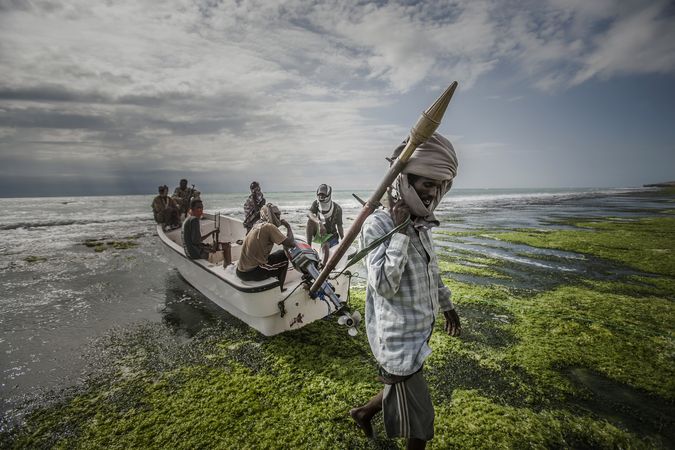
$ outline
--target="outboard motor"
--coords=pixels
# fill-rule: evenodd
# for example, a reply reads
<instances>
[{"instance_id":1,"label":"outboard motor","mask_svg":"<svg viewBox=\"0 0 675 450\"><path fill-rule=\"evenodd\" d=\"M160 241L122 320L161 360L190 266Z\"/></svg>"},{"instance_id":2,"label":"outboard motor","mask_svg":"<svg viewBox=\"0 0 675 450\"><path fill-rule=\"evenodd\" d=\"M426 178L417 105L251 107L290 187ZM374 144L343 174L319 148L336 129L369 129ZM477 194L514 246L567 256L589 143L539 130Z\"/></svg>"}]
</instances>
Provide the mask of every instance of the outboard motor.
<instances>
[{"instance_id":1,"label":"outboard motor","mask_svg":"<svg viewBox=\"0 0 675 450\"><path fill-rule=\"evenodd\" d=\"M296 246L290 249L289 253L291 262L296 269L303 273L303 279L312 283L319 275L318 267L320 260L318 253L307 243L296 241ZM337 310L343 306L339 298L335 293L331 284L326 280L313 297L326 301L330 301Z\"/></svg>"},{"instance_id":2,"label":"outboard motor","mask_svg":"<svg viewBox=\"0 0 675 450\"><path fill-rule=\"evenodd\" d=\"M318 267L320 262L320 258L318 254L311 246L304 242L296 241L296 246L289 250L289 255L291 262L296 269L303 273L303 278L310 286L320 274ZM335 292L332 285L326 280L311 298L318 298L327 303L330 311L330 304L332 304L336 311L342 308L345 303ZM361 319L360 313L356 312L352 315L348 311L344 311L338 320L338 324L347 326L350 335L354 337L357 333L356 329Z\"/></svg>"}]
</instances>

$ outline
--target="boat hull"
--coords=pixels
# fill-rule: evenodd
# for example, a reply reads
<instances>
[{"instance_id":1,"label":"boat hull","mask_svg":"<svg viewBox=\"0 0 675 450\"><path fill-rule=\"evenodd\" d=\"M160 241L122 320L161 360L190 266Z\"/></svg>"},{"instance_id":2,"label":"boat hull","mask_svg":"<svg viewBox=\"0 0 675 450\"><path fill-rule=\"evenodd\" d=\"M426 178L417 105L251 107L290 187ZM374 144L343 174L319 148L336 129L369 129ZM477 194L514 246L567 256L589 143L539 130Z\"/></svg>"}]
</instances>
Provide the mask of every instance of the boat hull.
<instances>
[{"instance_id":1,"label":"boat hull","mask_svg":"<svg viewBox=\"0 0 675 450\"><path fill-rule=\"evenodd\" d=\"M302 281L301 275L290 266L284 293L280 291L277 280L269 280L265 283L245 283L236 276L235 263L225 265L219 263L215 264L203 259L194 260L186 257L179 239L176 235L180 230L166 233L159 226L157 231L164 250L170 264L175 267L185 280L218 306L266 336L270 336L300 328L312 322L335 312L336 308L326 301L311 298L308 293L307 285ZM345 275L330 281L338 297L347 300L349 291L349 278Z\"/></svg>"}]
</instances>

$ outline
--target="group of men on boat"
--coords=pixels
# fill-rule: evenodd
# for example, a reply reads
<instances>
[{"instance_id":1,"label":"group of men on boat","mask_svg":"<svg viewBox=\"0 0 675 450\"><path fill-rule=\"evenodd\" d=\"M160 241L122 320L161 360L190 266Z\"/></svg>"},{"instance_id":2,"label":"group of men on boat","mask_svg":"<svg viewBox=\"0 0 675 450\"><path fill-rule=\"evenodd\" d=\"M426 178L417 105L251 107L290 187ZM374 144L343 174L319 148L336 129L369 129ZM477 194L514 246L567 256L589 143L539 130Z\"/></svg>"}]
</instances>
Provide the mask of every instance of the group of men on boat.
<instances>
[{"instance_id":1,"label":"group of men on boat","mask_svg":"<svg viewBox=\"0 0 675 450\"><path fill-rule=\"evenodd\" d=\"M374 416L382 410L384 426L388 436L407 438L407 449L423 449L434 434L434 410L428 387L422 372L424 363L431 352L429 342L439 311L445 318L444 331L451 336L458 336L461 331L460 319L450 298L451 294L441 279L430 229L440 224L433 212L451 187L459 165L451 142L436 132L429 139L418 147L388 191L388 209L376 209L364 222L360 237L360 247L369 251L365 259L367 275L365 323L370 347L379 367L379 378L384 387L364 405L348 411L357 426L371 439L375 434L371 422ZM245 204L245 225L248 231L236 273L244 280L271 274L280 278L282 288L288 261L282 250L271 254L273 244L293 246L293 232L277 206L267 203L257 182L250 185L251 193ZM317 191L317 198L310 208L307 230L308 242L323 234L331 234L323 243L327 249L343 238L341 207L331 201L331 186L321 185ZM203 207L200 200L192 200L189 216L199 218ZM405 147L405 141L394 152L390 161L395 160ZM284 234L278 229L283 225L288 231Z\"/></svg>"},{"instance_id":2,"label":"group of men on boat","mask_svg":"<svg viewBox=\"0 0 675 450\"><path fill-rule=\"evenodd\" d=\"M155 221L159 224L163 224L166 229L173 229L181 226L181 219L186 217L190 208L192 199L199 199L201 194L194 186L188 187L188 179L181 179L178 187L176 187L172 196L168 197L168 185L162 185L158 187L158 195L153 199L152 208Z\"/></svg>"},{"instance_id":3,"label":"group of men on boat","mask_svg":"<svg viewBox=\"0 0 675 450\"><path fill-rule=\"evenodd\" d=\"M246 281L260 281L269 278L278 278L281 291L285 291L284 284L289 265L288 259L284 250L271 251L276 243L288 249L296 245L291 225L281 217L281 211L277 206L266 201L259 182L253 181L250 185L250 194L244 205L244 220L243 224L246 229L246 237L243 241L241 255L237 263L236 272L239 278ZM203 214L203 203L200 197L200 192L193 187L188 189L186 179L182 179L173 196L168 198L168 186L159 186L159 195L154 198L152 205L155 221L168 229L174 229L182 225L183 246L187 257L193 259L207 259L212 247L203 242L215 232L202 235L199 223ZM316 197L309 209L306 230L306 238L309 245L315 240L320 242L325 263L328 258L330 248L338 244L344 235L341 206L332 200L332 187L321 183L316 192ZM280 225L287 229L285 234L279 229Z\"/></svg>"}]
</instances>

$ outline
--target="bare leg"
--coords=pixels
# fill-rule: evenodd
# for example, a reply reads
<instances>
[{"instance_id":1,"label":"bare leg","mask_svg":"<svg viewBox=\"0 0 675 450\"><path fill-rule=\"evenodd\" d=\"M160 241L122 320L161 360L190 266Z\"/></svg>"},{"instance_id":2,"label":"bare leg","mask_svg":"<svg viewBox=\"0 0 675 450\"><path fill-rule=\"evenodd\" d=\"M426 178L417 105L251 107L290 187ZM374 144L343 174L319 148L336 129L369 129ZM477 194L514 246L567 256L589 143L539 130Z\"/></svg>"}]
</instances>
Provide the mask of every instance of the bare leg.
<instances>
[{"instance_id":1,"label":"bare leg","mask_svg":"<svg viewBox=\"0 0 675 450\"><path fill-rule=\"evenodd\" d=\"M374 431L372 428L371 420L373 416L382 410L383 390L380 390L375 396L371 398L367 404L361 407L350 410L349 413L352 418L356 423L357 426L362 429L368 438L374 438Z\"/></svg>"},{"instance_id":2,"label":"bare leg","mask_svg":"<svg viewBox=\"0 0 675 450\"><path fill-rule=\"evenodd\" d=\"M310 220L307 221L306 230L306 234L307 242L311 247L313 237L316 235L317 229L317 225L314 221Z\"/></svg>"},{"instance_id":3,"label":"bare leg","mask_svg":"<svg viewBox=\"0 0 675 450\"><path fill-rule=\"evenodd\" d=\"M279 268L279 273L278 277L280 284L280 288L281 292L287 291L284 287L285 280L287 273L288 269L288 265L286 265L286 266L280 269Z\"/></svg>"}]
</instances>

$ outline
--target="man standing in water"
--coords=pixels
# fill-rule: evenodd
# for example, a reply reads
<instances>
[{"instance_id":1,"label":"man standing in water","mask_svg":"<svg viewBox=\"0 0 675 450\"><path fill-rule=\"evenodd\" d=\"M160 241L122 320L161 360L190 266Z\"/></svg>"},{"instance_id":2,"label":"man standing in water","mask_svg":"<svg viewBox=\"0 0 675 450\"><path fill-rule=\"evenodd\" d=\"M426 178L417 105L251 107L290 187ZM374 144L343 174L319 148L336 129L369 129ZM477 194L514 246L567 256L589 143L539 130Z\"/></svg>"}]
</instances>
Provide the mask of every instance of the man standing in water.
<instances>
[{"instance_id":1,"label":"man standing in water","mask_svg":"<svg viewBox=\"0 0 675 450\"><path fill-rule=\"evenodd\" d=\"M380 379L385 387L366 404L350 411L351 416L368 437L373 437L371 418L382 410L387 436L407 438L407 449L424 449L427 441L433 438L434 409L422 370L424 362L431 352L428 344L438 311L442 311L445 318L444 330L451 336L458 336L461 330L459 318L450 299L450 292L440 278L437 260L434 250L430 228L440 224L432 213L450 188L457 169L457 159L451 142L435 132L428 141L417 148L390 190L390 213L378 209L365 221L361 234L361 246L364 247L411 219L408 224L370 252L365 260L368 273L366 297L366 328L371 349L379 365ZM405 147L402 143L395 151L392 159L396 158Z\"/></svg>"},{"instance_id":2,"label":"man standing in water","mask_svg":"<svg viewBox=\"0 0 675 450\"><path fill-rule=\"evenodd\" d=\"M256 222L260 219L260 213L261 209L266 203L266 201L261 190L260 184L256 181L253 181L250 185L250 189L251 193L244 204L244 226L248 233Z\"/></svg>"}]
</instances>

